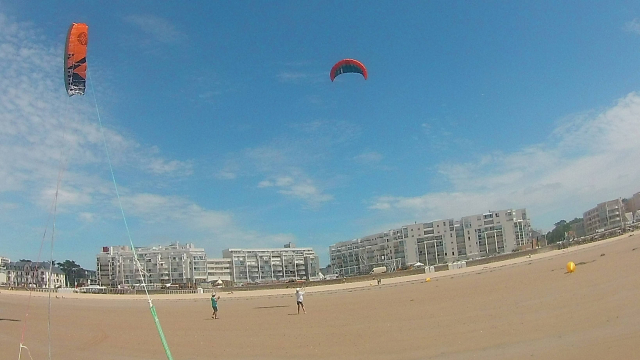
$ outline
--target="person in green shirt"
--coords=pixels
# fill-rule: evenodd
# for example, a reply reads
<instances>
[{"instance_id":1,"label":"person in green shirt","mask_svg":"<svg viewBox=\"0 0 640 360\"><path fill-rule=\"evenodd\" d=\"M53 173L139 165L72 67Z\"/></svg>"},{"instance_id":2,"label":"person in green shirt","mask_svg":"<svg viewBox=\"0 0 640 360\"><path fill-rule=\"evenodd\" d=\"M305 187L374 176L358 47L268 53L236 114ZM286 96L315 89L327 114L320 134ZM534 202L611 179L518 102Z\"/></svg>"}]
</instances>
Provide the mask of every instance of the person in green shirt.
<instances>
[{"instance_id":1,"label":"person in green shirt","mask_svg":"<svg viewBox=\"0 0 640 360\"><path fill-rule=\"evenodd\" d=\"M218 309L217 302L220 298L220 296L217 296L216 298L216 294L217 293L213 292L211 298L211 303L213 310L212 318L214 319L218 319L217 312L218 314Z\"/></svg>"}]
</instances>

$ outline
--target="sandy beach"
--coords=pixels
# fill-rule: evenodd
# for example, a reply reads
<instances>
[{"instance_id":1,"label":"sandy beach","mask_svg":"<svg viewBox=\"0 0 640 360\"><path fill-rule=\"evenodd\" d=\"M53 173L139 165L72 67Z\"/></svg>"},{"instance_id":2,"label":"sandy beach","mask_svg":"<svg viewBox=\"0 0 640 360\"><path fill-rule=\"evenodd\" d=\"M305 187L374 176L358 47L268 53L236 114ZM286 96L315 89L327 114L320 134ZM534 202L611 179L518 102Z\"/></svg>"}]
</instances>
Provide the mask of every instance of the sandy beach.
<instances>
[{"instance_id":1,"label":"sandy beach","mask_svg":"<svg viewBox=\"0 0 640 360\"><path fill-rule=\"evenodd\" d=\"M307 315L296 315L295 297L291 289L228 293L220 290L220 319L212 320L208 295L164 295L152 296L174 359L278 359L294 357L304 359L633 359L640 353L640 301L640 233L573 248L488 265L431 274L388 279L379 287L368 282L325 286L309 288L305 296ZM166 358L144 297L70 294L63 298L52 298L52 359L138 360ZM48 357L47 322L48 294L4 291L0 295L0 352L2 359L17 359L22 331L26 324L24 342L34 360ZM569 260L577 264L576 273L567 274L565 266ZM26 319L25 312L28 300L31 309ZM29 359L23 350L22 359Z\"/></svg>"}]
</instances>

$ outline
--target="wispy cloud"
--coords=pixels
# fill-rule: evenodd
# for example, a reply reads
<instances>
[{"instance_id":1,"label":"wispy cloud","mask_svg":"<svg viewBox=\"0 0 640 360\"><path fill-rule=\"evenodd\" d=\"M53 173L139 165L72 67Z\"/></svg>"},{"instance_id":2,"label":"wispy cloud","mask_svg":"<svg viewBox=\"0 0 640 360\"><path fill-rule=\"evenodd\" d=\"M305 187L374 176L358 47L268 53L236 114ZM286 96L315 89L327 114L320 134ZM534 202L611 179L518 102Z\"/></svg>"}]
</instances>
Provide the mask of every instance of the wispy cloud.
<instances>
[{"instance_id":1,"label":"wispy cloud","mask_svg":"<svg viewBox=\"0 0 640 360\"><path fill-rule=\"evenodd\" d=\"M283 176L261 181L258 185L259 188L265 188L274 187L279 188L278 193L303 200L309 205L316 206L324 202L333 200L333 195L323 193L313 182L311 179L296 174L296 179L292 176Z\"/></svg>"},{"instance_id":2,"label":"wispy cloud","mask_svg":"<svg viewBox=\"0 0 640 360\"><path fill-rule=\"evenodd\" d=\"M96 216L94 213L86 212L82 212L78 214L78 218L83 222L88 223L94 222L96 220Z\"/></svg>"},{"instance_id":3,"label":"wispy cloud","mask_svg":"<svg viewBox=\"0 0 640 360\"><path fill-rule=\"evenodd\" d=\"M0 13L0 60L4 65L0 69L0 142L0 210L4 236L0 238L0 248L6 248L16 240L9 234L18 234L23 239L28 216L39 216L50 209L56 190L56 179L62 173L62 184L58 191L58 216L72 222L68 227L81 228L83 224L91 228L103 226L107 235L101 233L82 243L89 249L113 234L108 232L117 227L119 211L112 211L118 207L110 177L105 172L106 161L100 128L95 119L95 112L90 97L67 97L60 79L60 60L59 47L42 45L42 38L30 25L13 22ZM221 246L261 246L278 245L295 240L292 234L266 234L248 229L229 212L208 209L185 197L166 193L153 193L148 186L138 185L184 179L194 173L194 161L167 158L158 147L142 144L129 134L111 129L107 126L104 130L111 156L117 175L122 204L136 238L136 244L144 245L150 242L184 240L197 242L207 247L207 251L219 251ZM129 17L130 21L141 26L151 24L154 29L146 29L163 41L174 41L182 35L167 23L152 17ZM125 241L120 237L108 239L110 243ZM233 171L228 171L225 177L233 177Z\"/></svg>"},{"instance_id":4,"label":"wispy cloud","mask_svg":"<svg viewBox=\"0 0 640 360\"><path fill-rule=\"evenodd\" d=\"M175 231L174 229L188 229L189 238L197 237L210 239L209 243L215 250L220 251L224 247L257 247L280 246L287 242L296 240L292 234L267 234L244 229L235 219L231 212L206 209L191 201L179 196L166 196L148 193L137 193L123 198L123 206L131 214L144 221L152 228L160 226L170 233L185 234L182 230Z\"/></svg>"},{"instance_id":5,"label":"wispy cloud","mask_svg":"<svg viewBox=\"0 0 640 360\"><path fill-rule=\"evenodd\" d=\"M636 18L631 21L625 23L624 28L625 31L634 33L640 35L640 19Z\"/></svg>"},{"instance_id":6,"label":"wispy cloud","mask_svg":"<svg viewBox=\"0 0 640 360\"><path fill-rule=\"evenodd\" d=\"M308 83L313 82L311 83L321 82L323 74L315 72L315 73L310 72L292 71L283 71L277 74L278 81L286 83Z\"/></svg>"},{"instance_id":7,"label":"wispy cloud","mask_svg":"<svg viewBox=\"0 0 640 360\"><path fill-rule=\"evenodd\" d=\"M219 179L230 180L232 180L237 178L237 174L227 169L223 169L223 170L218 171L214 176Z\"/></svg>"},{"instance_id":8,"label":"wispy cloud","mask_svg":"<svg viewBox=\"0 0 640 360\"><path fill-rule=\"evenodd\" d=\"M131 15L124 17L124 20L129 23L138 27L143 32L149 35L159 42L168 43L178 43L187 39L187 37L185 33L177 29L175 25L174 25L166 19L156 16L146 14L148 15Z\"/></svg>"},{"instance_id":9,"label":"wispy cloud","mask_svg":"<svg viewBox=\"0 0 640 360\"><path fill-rule=\"evenodd\" d=\"M339 158L342 160L341 148L359 136L361 128L347 122L331 121L310 121L292 124L288 134L268 141L256 147L247 148L236 154L231 154L214 173L215 178L229 180L244 177L259 177L258 188L262 189L277 188L278 193L290 198L301 200L308 206L315 207L334 199L333 195L329 193L333 184L328 183L340 177L334 173L333 180L328 180L331 176L320 177L311 174L317 174L322 165Z\"/></svg>"},{"instance_id":10,"label":"wispy cloud","mask_svg":"<svg viewBox=\"0 0 640 360\"><path fill-rule=\"evenodd\" d=\"M147 163L146 168L151 172L155 174L168 174L176 176L187 176L192 175L193 171L193 165L191 161L166 160L161 158L151 158Z\"/></svg>"},{"instance_id":11,"label":"wispy cloud","mask_svg":"<svg viewBox=\"0 0 640 360\"><path fill-rule=\"evenodd\" d=\"M494 209L510 207L529 207L543 226L549 226L560 217L576 215L602 201L640 191L640 167L635 165L640 154L640 95L633 92L602 113L577 115L558 126L547 142L528 147L511 154L496 153L479 158L475 162L442 164L439 168L440 174L451 184L452 190L411 197L393 195L381 196L371 200L369 208L374 210L399 212L410 218L429 219L445 217L456 217Z\"/></svg>"},{"instance_id":12,"label":"wispy cloud","mask_svg":"<svg viewBox=\"0 0 640 360\"><path fill-rule=\"evenodd\" d=\"M64 185L59 194L61 206L86 204L101 196L109 186L108 181L101 181L90 174L105 161L101 132L93 114L94 110L86 98L66 98L59 76L59 56L58 49L49 48L38 43L29 26L8 21L4 15L0 15L0 60L5 64L0 71L0 85L5 90L0 95L0 151L0 192L28 192L33 203L47 206L55 190L51 187L61 170L72 169L64 172ZM121 169L142 169L148 174L176 177L189 176L192 172L192 162L163 158L158 148L145 146L125 135L105 127L104 131L114 164ZM19 63L14 60L19 57L25 57ZM29 72L24 72L24 66L30 68ZM74 108L69 112L69 104Z\"/></svg>"},{"instance_id":13,"label":"wispy cloud","mask_svg":"<svg viewBox=\"0 0 640 360\"><path fill-rule=\"evenodd\" d=\"M383 155L379 153L374 151L369 151L371 152L365 152L358 155L353 158L353 160L359 163L364 164L376 164L380 162L383 158Z\"/></svg>"}]
</instances>

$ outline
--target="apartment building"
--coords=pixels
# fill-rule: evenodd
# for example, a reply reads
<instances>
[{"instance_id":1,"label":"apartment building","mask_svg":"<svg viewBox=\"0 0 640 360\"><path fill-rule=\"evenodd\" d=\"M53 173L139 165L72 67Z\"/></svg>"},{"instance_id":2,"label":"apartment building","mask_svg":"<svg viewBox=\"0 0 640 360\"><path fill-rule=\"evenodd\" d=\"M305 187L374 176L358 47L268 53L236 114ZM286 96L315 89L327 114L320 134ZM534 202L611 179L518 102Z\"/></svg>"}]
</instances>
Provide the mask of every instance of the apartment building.
<instances>
[{"instance_id":1,"label":"apartment building","mask_svg":"<svg viewBox=\"0 0 640 360\"><path fill-rule=\"evenodd\" d=\"M6 265L6 282L8 285L22 287L20 286L43 288L56 288L65 286L66 278L64 272L56 266L53 266L51 273L51 277L49 277L49 270L52 265L48 262L17 261L19 262L11 262Z\"/></svg>"},{"instance_id":2,"label":"apartment building","mask_svg":"<svg viewBox=\"0 0 640 360\"><path fill-rule=\"evenodd\" d=\"M443 263L449 263L461 258L466 258L467 252L462 228L460 222L450 219L436 220L423 224L420 236L417 240L418 250L418 261L427 266Z\"/></svg>"},{"instance_id":3,"label":"apartment building","mask_svg":"<svg viewBox=\"0 0 640 360\"><path fill-rule=\"evenodd\" d=\"M531 228L530 221L527 216L526 209L507 209L509 210L491 211L486 213L463 217L461 220L464 232L467 257L479 257L512 252L522 247L531 243Z\"/></svg>"},{"instance_id":4,"label":"apartment building","mask_svg":"<svg viewBox=\"0 0 640 360\"><path fill-rule=\"evenodd\" d=\"M625 212L631 212L635 214L636 212L640 211L640 192L634 194L631 198L627 199L627 201L625 204Z\"/></svg>"},{"instance_id":5,"label":"apartment building","mask_svg":"<svg viewBox=\"0 0 640 360\"><path fill-rule=\"evenodd\" d=\"M224 258L220 259L206 259L207 275L207 281L213 283L219 280L225 282L230 282L232 278L231 274L231 270L232 258Z\"/></svg>"},{"instance_id":6,"label":"apartment building","mask_svg":"<svg viewBox=\"0 0 640 360\"><path fill-rule=\"evenodd\" d=\"M203 248L196 248L193 244L189 243L182 245L176 242L168 246L141 247L135 248L135 252L128 246L117 246L103 247L102 252L97 255L97 271L99 280L103 286L138 285L142 284L143 276L147 284L152 285L171 284L183 286L194 286L207 280L207 268L206 255ZM141 274L136 263L142 270Z\"/></svg>"},{"instance_id":7,"label":"apartment building","mask_svg":"<svg viewBox=\"0 0 640 360\"><path fill-rule=\"evenodd\" d=\"M369 273L374 267L383 266L395 269L418 261L417 242L422 230L424 225L418 223L352 240L338 243L330 246L330 262L334 272L344 276L349 276Z\"/></svg>"},{"instance_id":8,"label":"apartment building","mask_svg":"<svg viewBox=\"0 0 640 360\"><path fill-rule=\"evenodd\" d=\"M595 207L583 213L584 224L586 235L592 235L598 232L606 231L619 228L622 228L625 221L624 217L625 209L621 198L613 200L607 201L599 204Z\"/></svg>"},{"instance_id":9,"label":"apartment building","mask_svg":"<svg viewBox=\"0 0 640 360\"><path fill-rule=\"evenodd\" d=\"M280 281L295 280L313 280L319 278L320 270L319 258L312 248L296 248L291 244L287 244L288 247L284 248L246 249L229 249L223 250L223 258L231 260L231 279L234 284L243 283L254 283Z\"/></svg>"},{"instance_id":10,"label":"apartment building","mask_svg":"<svg viewBox=\"0 0 640 360\"><path fill-rule=\"evenodd\" d=\"M386 266L390 271L419 262L427 266L510 252L520 246L531 243L531 227L525 209L508 209L464 217L460 220L448 219L436 220L424 223L416 223L361 238L330 245L330 260L334 273L347 276L368 274L375 266Z\"/></svg>"},{"instance_id":11,"label":"apartment building","mask_svg":"<svg viewBox=\"0 0 640 360\"><path fill-rule=\"evenodd\" d=\"M6 268L7 265L11 262L9 258L0 256L0 268Z\"/></svg>"}]
</instances>

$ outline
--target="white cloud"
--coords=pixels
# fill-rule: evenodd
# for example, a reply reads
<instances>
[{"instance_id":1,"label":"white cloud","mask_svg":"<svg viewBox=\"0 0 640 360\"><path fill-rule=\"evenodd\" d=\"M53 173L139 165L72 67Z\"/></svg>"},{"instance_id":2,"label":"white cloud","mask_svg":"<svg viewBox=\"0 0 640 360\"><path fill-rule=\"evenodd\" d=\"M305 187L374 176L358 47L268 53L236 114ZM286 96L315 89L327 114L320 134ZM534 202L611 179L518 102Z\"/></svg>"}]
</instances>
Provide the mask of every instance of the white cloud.
<instances>
[{"instance_id":1,"label":"white cloud","mask_svg":"<svg viewBox=\"0 0 640 360\"><path fill-rule=\"evenodd\" d=\"M232 220L232 216L230 213L207 210L192 202L178 196L164 196L156 194L146 193L140 193L122 197L123 208L128 212L142 219L147 222L156 223L163 223L169 221L179 221L184 224L201 229L216 231L227 226Z\"/></svg>"},{"instance_id":2,"label":"white cloud","mask_svg":"<svg viewBox=\"0 0 640 360\"><path fill-rule=\"evenodd\" d=\"M165 43L177 43L186 40L186 34L179 30L171 23L166 19L152 15L129 15L124 18L125 21L136 26L145 33L151 36L158 41Z\"/></svg>"},{"instance_id":3,"label":"white cloud","mask_svg":"<svg viewBox=\"0 0 640 360\"><path fill-rule=\"evenodd\" d=\"M303 200L310 205L315 206L333 199L333 195L323 193L313 182L311 179L307 178L302 174L298 172L294 172L293 174L285 176L276 177L269 180L263 180L258 184L258 188L276 187L281 188L278 193Z\"/></svg>"},{"instance_id":4,"label":"white cloud","mask_svg":"<svg viewBox=\"0 0 640 360\"><path fill-rule=\"evenodd\" d=\"M64 171L64 186L60 191L60 206L87 204L104 194L109 185L108 180L100 180L90 175L95 173L96 167L103 168L106 160L100 129L95 119L95 111L88 96L67 98L61 78L59 48L42 46L29 25L9 21L5 16L0 14L0 60L4 65L0 70L0 86L4 89L0 94L0 192L16 192L28 194L33 202L47 207L54 192L51 186L55 184L58 174L65 169L74 169L70 172ZM133 139L108 128L104 130L113 163L122 173L126 169L142 169L151 174L169 176L189 176L192 172L191 161L169 160L161 157L157 148L143 146Z\"/></svg>"},{"instance_id":5,"label":"white cloud","mask_svg":"<svg viewBox=\"0 0 640 360\"><path fill-rule=\"evenodd\" d=\"M558 126L546 142L525 148L509 154L495 153L478 159L474 163L442 164L438 170L451 184L452 190L413 197L397 196L382 196L371 200L370 209L400 212L408 217L426 220L443 217L458 217L488 210L512 207L530 207L535 222L535 214L542 215L539 219L543 226L548 226L560 218L578 215L599 202L629 195L640 190L640 168L637 164L640 154L640 93L631 93L602 113L577 115Z\"/></svg>"},{"instance_id":6,"label":"white cloud","mask_svg":"<svg viewBox=\"0 0 640 360\"><path fill-rule=\"evenodd\" d=\"M109 173L100 129L97 123L91 96L67 98L61 78L59 43L52 47L42 45L43 40L29 25L13 22L0 14L0 87L0 153L0 211L6 232L23 235L34 217L39 221L42 213L51 209L58 177L62 175L57 204L61 233L67 229L67 235L90 236L90 241L82 244L91 248L98 241L122 241L122 235L118 207ZM124 208L137 246L160 240L164 242L185 239L206 245L207 251L220 250L219 246L279 246L296 238L290 234L267 234L247 229L230 212L210 210L182 196L150 193L149 186L140 186L140 182L163 184L172 177L183 177L193 174L194 162L165 158L158 147L142 145L127 133L109 129L108 124L104 131L118 181L118 187ZM155 34L170 39L179 37L171 26L157 22ZM221 176L230 180L237 175L231 162ZM140 25L144 24L143 18L129 17L131 21ZM0 238L0 247L6 245L10 237ZM99 226L105 227L104 231L92 233ZM32 227L40 233L40 223ZM35 214L32 218L24 219L31 213ZM141 194L138 187L146 188Z\"/></svg>"},{"instance_id":7,"label":"white cloud","mask_svg":"<svg viewBox=\"0 0 640 360\"><path fill-rule=\"evenodd\" d=\"M6 202L0 202L0 213L3 212L8 212L13 211L20 208L20 205L16 203Z\"/></svg>"},{"instance_id":8,"label":"white cloud","mask_svg":"<svg viewBox=\"0 0 640 360\"><path fill-rule=\"evenodd\" d=\"M306 201L311 204L317 204L329 201L333 199L333 196L329 194L325 194L310 182L303 183L293 184L288 186L286 190L280 190L279 192L282 194L288 195L305 200Z\"/></svg>"},{"instance_id":9,"label":"white cloud","mask_svg":"<svg viewBox=\"0 0 640 360\"><path fill-rule=\"evenodd\" d=\"M160 158L151 158L147 163L146 168L155 174L168 174L180 176L187 176L193 174L192 163L190 162L184 162L176 160L172 160L168 161L164 159Z\"/></svg>"},{"instance_id":10,"label":"white cloud","mask_svg":"<svg viewBox=\"0 0 640 360\"><path fill-rule=\"evenodd\" d=\"M383 157L380 153L373 151L369 152L362 153L354 157L353 160L362 164L372 164L379 163L383 158Z\"/></svg>"},{"instance_id":11,"label":"white cloud","mask_svg":"<svg viewBox=\"0 0 640 360\"><path fill-rule=\"evenodd\" d=\"M286 83L307 83L311 82L316 83L322 81L322 74L318 73L312 73L296 71L282 71L277 75L278 81Z\"/></svg>"},{"instance_id":12,"label":"white cloud","mask_svg":"<svg viewBox=\"0 0 640 360\"><path fill-rule=\"evenodd\" d=\"M631 32L640 35L640 19L636 18L635 19L626 23L625 23L624 27L625 31Z\"/></svg>"},{"instance_id":13,"label":"white cloud","mask_svg":"<svg viewBox=\"0 0 640 360\"><path fill-rule=\"evenodd\" d=\"M142 193L123 197L122 201L123 207L127 216L133 215L148 224L153 228L158 226L170 229L178 229L178 233L185 233L179 229L187 229L186 233L191 238L205 239L210 248L219 251L224 247L259 247L274 246L281 247L281 245L290 241L295 241L295 237L291 234L267 234L244 229L234 218L232 213L224 211L218 211L206 209L187 199L177 196L164 196L156 194Z\"/></svg>"},{"instance_id":14,"label":"white cloud","mask_svg":"<svg viewBox=\"0 0 640 360\"><path fill-rule=\"evenodd\" d=\"M81 222L90 223L95 221L96 219L96 214L88 212L80 212L78 215L78 217Z\"/></svg>"},{"instance_id":15,"label":"white cloud","mask_svg":"<svg viewBox=\"0 0 640 360\"><path fill-rule=\"evenodd\" d=\"M275 184L277 186L282 187L291 186L294 184L294 180L292 177L288 176L283 176L285 177L280 177L276 179Z\"/></svg>"},{"instance_id":16,"label":"white cloud","mask_svg":"<svg viewBox=\"0 0 640 360\"><path fill-rule=\"evenodd\" d=\"M269 141L257 147L247 148L236 154L232 154L226 159L221 161L221 168L215 171L215 177L221 179L234 179L242 177L254 177L258 176L262 178L257 184L257 188L269 188L278 187L278 193L290 197L302 200L308 205L314 207L332 200L334 196L327 193L328 189L336 185L330 182L340 179L339 175L330 179L326 176L310 176L311 172L321 172L322 165L337 158L343 161L342 148L360 135L360 128L347 122L329 121L310 121L291 124L291 130L288 134ZM233 176L224 176L228 174Z\"/></svg>"},{"instance_id":17,"label":"white cloud","mask_svg":"<svg viewBox=\"0 0 640 360\"><path fill-rule=\"evenodd\" d=\"M225 170L221 170L223 171L219 171L216 175L217 178L221 179L232 180L236 178L237 178L237 174L233 172Z\"/></svg>"}]
</instances>

